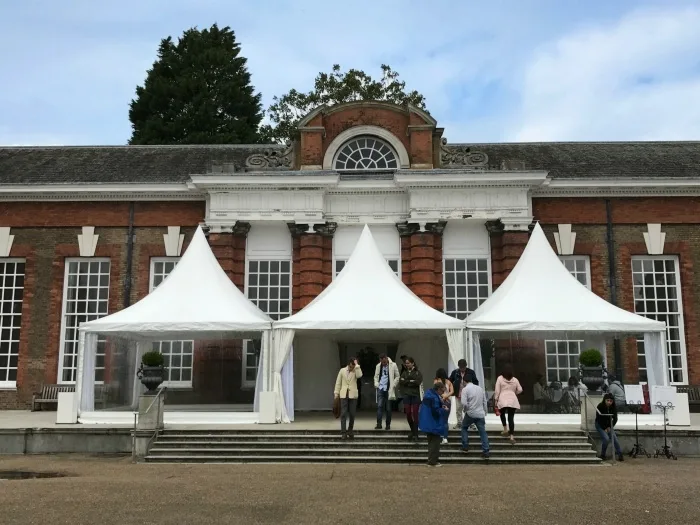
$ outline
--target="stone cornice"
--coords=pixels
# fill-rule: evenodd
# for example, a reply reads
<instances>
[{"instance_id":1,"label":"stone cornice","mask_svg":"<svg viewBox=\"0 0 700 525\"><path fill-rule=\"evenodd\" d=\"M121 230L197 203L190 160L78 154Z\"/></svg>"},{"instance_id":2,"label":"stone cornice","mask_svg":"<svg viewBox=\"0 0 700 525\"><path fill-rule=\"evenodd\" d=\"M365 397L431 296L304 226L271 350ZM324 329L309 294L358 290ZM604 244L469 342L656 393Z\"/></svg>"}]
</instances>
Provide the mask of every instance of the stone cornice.
<instances>
[{"instance_id":1,"label":"stone cornice","mask_svg":"<svg viewBox=\"0 0 700 525\"><path fill-rule=\"evenodd\" d=\"M501 171L481 170L483 171L448 169L433 170L401 170L396 173L394 178L397 186L407 188L433 188L437 189L463 187L506 187L530 188L542 185L548 180L548 171Z\"/></svg>"},{"instance_id":2,"label":"stone cornice","mask_svg":"<svg viewBox=\"0 0 700 525\"><path fill-rule=\"evenodd\" d=\"M205 200L205 195L185 183L177 184L57 184L35 185L0 185L0 201L126 201L130 200L139 201Z\"/></svg>"},{"instance_id":3,"label":"stone cornice","mask_svg":"<svg viewBox=\"0 0 700 525\"><path fill-rule=\"evenodd\" d=\"M552 179L532 191L533 197L634 197L657 196L661 197L668 196L700 196L700 179L676 178L640 178L638 179Z\"/></svg>"}]
</instances>

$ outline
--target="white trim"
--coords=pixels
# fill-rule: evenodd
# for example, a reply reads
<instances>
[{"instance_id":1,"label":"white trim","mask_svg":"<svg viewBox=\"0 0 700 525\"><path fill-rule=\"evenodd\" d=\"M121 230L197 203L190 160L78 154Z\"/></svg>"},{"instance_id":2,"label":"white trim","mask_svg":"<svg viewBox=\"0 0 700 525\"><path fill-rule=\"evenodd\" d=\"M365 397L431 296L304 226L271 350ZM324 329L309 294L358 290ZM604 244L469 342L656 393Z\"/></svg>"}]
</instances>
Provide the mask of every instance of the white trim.
<instances>
[{"instance_id":1,"label":"white trim","mask_svg":"<svg viewBox=\"0 0 700 525\"><path fill-rule=\"evenodd\" d=\"M99 234L95 234L95 226L82 226L82 233L78 235L78 241L80 257L94 257L99 238Z\"/></svg>"},{"instance_id":2,"label":"white trim","mask_svg":"<svg viewBox=\"0 0 700 525\"><path fill-rule=\"evenodd\" d=\"M57 384L76 384L76 381L63 381L63 366L65 345L66 317L67 291L70 262L99 262L97 263L107 262L110 264L109 279L107 302L107 313L104 315L109 315L109 300L112 283L111 280L111 259L108 257L68 257L64 259L64 280L62 294L61 325L61 330L59 344L59 355L58 359ZM103 384L103 381L94 381L94 384ZM78 372L77 360L76 362L76 377ZM78 358L78 354L76 350L76 361Z\"/></svg>"},{"instance_id":3,"label":"white trim","mask_svg":"<svg viewBox=\"0 0 700 525\"><path fill-rule=\"evenodd\" d=\"M348 129L340 133L329 145L324 156L323 165L323 170L332 170L336 155L342 146L349 141L357 137L365 135L375 136L385 141L393 148L396 153L399 166L405 169L410 168L410 161L408 153L402 142L393 134L386 129L371 125L360 125Z\"/></svg>"},{"instance_id":4,"label":"white trim","mask_svg":"<svg viewBox=\"0 0 700 525\"><path fill-rule=\"evenodd\" d=\"M134 200L204 200L204 195L197 193L189 183L142 184L138 183L108 184L95 182L88 184L8 184L0 185L0 201L31 201L72 200L83 201Z\"/></svg>"},{"instance_id":5,"label":"white trim","mask_svg":"<svg viewBox=\"0 0 700 525\"><path fill-rule=\"evenodd\" d=\"M167 234L163 234L164 246L167 257L180 257L184 241L185 235L180 233L181 227L179 226L167 226Z\"/></svg>"},{"instance_id":6,"label":"white trim","mask_svg":"<svg viewBox=\"0 0 700 525\"><path fill-rule=\"evenodd\" d=\"M0 262L4 263L21 264L25 265L23 276L26 285L26 277L27 273L26 262L26 258L20 257L0 257ZM17 382L16 381L0 381L0 390L17 390ZM18 328L20 332L20 339L17 341L20 342L23 328L22 324L24 311L19 314L19 327L11 327L14 328ZM17 357L17 361L16 374L19 375L19 359L20 355L18 352ZM0 292L5 290L4 283L0 283ZM22 289L22 303L24 300L24 295L25 287L23 284ZM9 359L11 355L11 351L7 353L8 359L8 365L7 370L9 370ZM11 337L7 344L11 345L12 338ZM17 291L17 287L13 286L12 289ZM9 316L15 316L15 313L10 313ZM0 274L0 278L4 278L4 275ZM0 319L2 319L2 313L0 313ZM17 275L16 270L14 275Z\"/></svg>"},{"instance_id":7,"label":"white trim","mask_svg":"<svg viewBox=\"0 0 700 525\"><path fill-rule=\"evenodd\" d=\"M586 280L586 288L592 290L591 276L590 261L590 256L586 255L558 255L559 258L562 264L566 261L584 261L585 266ZM571 274L571 270L567 268L569 271Z\"/></svg>"},{"instance_id":8,"label":"white trim","mask_svg":"<svg viewBox=\"0 0 700 525\"><path fill-rule=\"evenodd\" d=\"M15 236L11 234L11 227L0 227L0 257L6 258L10 256L13 243Z\"/></svg>"},{"instance_id":9,"label":"white trim","mask_svg":"<svg viewBox=\"0 0 700 525\"><path fill-rule=\"evenodd\" d=\"M647 177L640 173L640 178L599 178L571 179L551 178L538 188L533 189L533 197L603 196L671 196L700 195L700 180L696 178L669 178Z\"/></svg>"},{"instance_id":10,"label":"white trim","mask_svg":"<svg viewBox=\"0 0 700 525\"><path fill-rule=\"evenodd\" d=\"M442 292L443 299L442 312L448 315L452 315L446 311L446 302L447 298L446 291L447 285L445 275L446 275L445 262L447 259L454 260L478 260L485 260L487 264L487 270L486 268L487 277L488 295L487 300L493 294L491 257L490 250L488 255L466 254L468 255L451 255L447 257L443 256L442 263L442 285L443 289ZM468 302L469 298L464 297ZM478 266L477 268L477 275L478 273ZM483 337L482 338L487 339L487 337ZM476 286L479 286L478 282Z\"/></svg>"},{"instance_id":11,"label":"white trim","mask_svg":"<svg viewBox=\"0 0 700 525\"><path fill-rule=\"evenodd\" d=\"M544 184L548 179L548 172L542 170L510 171L482 170L436 169L434 170L402 170L395 173L394 178L397 187L404 188L437 188L442 189L452 187L494 187L503 186L523 188L530 188Z\"/></svg>"},{"instance_id":12,"label":"white trim","mask_svg":"<svg viewBox=\"0 0 700 525\"><path fill-rule=\"evenodd\" d=\"M647 232L643 232L643 236L648 255L663 255L666 235L666 233L661 231L661 224L657 223L647 224Z\"/></svg>"},{"instance_id":13,"label":"white trim","mask_svg":"<svg viewBox=\"0 0 700 525\"><path fill-rule=\"evenodd\" d=\"M323 188L335 186L339 181L339 175L334 172L320 172L316 175L308 175L298 171L289 170L287 175L268 175L264 174L234 175L225 176L217 175L195 175L191 176L192 187L202 190L217 190L250 189L268 189L278 187Z\"/></svg>"},{"instance_id":14,"label":"white trim","mask_svg":"<svg viewBox=\"0 0 700 525\"><path fill-rule=\"evenodd\" d=\"M553 234L558 254L562 256L568 256L573 255L574 251L576 236L576 232L572 232L572 224L557 224L558 231Z\"/></svg>"}]
</instances>

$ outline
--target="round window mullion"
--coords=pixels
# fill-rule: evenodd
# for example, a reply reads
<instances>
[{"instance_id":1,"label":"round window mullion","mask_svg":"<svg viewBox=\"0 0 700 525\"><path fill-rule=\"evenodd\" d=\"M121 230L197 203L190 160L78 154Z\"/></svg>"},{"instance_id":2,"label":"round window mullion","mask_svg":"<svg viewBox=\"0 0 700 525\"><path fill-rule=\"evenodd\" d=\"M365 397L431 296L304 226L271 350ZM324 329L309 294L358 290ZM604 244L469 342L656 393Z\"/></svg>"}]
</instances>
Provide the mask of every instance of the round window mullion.
<instances>
[{"instance_id":1,"label":"round window mullion","mask_svg":"<svg viewBox=\"0 0 700 525\"><path fill-rule=\"evenodd\" d=\"M365 136L360 136L352 139L345 143L338 151L333 165L335 169L340 171L373 170L381 170L396 169L399 167L398 156L391 146L382 140L375 137Z\"/></svg>"}]
</instances>

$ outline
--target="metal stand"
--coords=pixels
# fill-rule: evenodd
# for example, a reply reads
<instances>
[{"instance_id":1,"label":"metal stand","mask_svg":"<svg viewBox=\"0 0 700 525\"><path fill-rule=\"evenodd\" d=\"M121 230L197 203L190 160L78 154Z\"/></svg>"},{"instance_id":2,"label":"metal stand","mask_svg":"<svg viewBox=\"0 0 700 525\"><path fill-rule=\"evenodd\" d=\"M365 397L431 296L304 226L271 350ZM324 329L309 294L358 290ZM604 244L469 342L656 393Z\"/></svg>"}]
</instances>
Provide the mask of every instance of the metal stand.
<instances>
[{"instance_id":1,"label":"metal stand","mask_svg":"<svg viewBox=\"0 0 700 525\"><path fill-rule=\"evenodd\" d=\"M655 451L654 457L657 458L662 454L668 459L677 460L677 457L673 453L667 441L667 425L668 421L667 416L667 411L675 408L673 404L669 401L665 406L662 402L657 402L655 406L663 411L664 421L664 444L662 448Z\"/></svg>"},{"instance_id":2,"label":"metal stand","mask_svg":"<svg viewBox=\"0 0 700 525\"><path fill-rule=\"evenodd\" d=\"M645 448L641 445L639 441L638 420L638 413L642 410L643 402L638 402L632 403L627 404L631 411L635 413L635 443L632 448L629 454L630 458L635 458L640 455L644 455L648 458L651 458L651 454L648 453Z\"/></svg>"}]
</instances>

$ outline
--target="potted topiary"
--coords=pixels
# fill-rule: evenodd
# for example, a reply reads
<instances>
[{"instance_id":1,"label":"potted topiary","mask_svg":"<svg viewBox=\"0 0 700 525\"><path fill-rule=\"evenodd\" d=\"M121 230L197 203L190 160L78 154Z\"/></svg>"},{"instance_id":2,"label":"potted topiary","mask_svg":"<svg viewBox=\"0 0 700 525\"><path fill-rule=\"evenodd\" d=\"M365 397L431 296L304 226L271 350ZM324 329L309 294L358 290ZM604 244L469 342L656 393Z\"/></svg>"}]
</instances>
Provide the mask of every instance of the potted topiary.
<instances>
[{"instance_id":1,"label":"potted topiary","mask_svg":"<svg viewBox=\"0 0 700 525\"><path fill-rule=\"evenodd\" d=\"M164 380L164 359L162 354L157 351L150 351L143 354L141 367L137 370L137 376L141 381L142 384L147 387L149 393L154 393Z\"/></svg>"},{"instance_id":2,"label":"potted topiary","mask_svg":"<svg viewBox=\"0 0 700 525\"><path fill-rule=\"evenodd\" d=\"M604 384L603 369L603 357L600 351L594 348L582 351L579 357L579 362L581 370L581 382L592 392L601 388Z\"/></svg>"}]
</instances>

